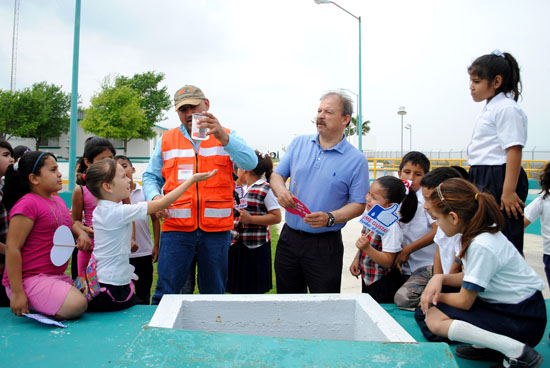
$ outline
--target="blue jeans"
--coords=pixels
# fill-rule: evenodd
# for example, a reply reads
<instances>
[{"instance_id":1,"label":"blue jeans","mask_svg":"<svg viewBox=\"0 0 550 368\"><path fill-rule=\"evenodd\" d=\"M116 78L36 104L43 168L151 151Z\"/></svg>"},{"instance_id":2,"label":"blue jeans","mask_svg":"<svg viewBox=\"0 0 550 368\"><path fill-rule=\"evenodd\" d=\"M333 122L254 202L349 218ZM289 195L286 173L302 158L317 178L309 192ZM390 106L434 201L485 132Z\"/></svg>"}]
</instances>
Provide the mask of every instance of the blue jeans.
<instances>
[{"instance_id":1,"label":"blue jeans","mask_svg":"<svg viewBox=\"0 0 550 368\"><path fill-rule=\"evenodd\" d=\"M193 259L196 252L197 258L199 290L201 294L221 294L225 292L228 270L228 253L230 242L230 231L214 232L208 232L198 229L191 232L168 231L161 234L161 244L157 269L158 273L158 279L154 295L152 299L152 304L157 305L164 294L179 294L187 279Z\"/></svg>"}]
</instances>

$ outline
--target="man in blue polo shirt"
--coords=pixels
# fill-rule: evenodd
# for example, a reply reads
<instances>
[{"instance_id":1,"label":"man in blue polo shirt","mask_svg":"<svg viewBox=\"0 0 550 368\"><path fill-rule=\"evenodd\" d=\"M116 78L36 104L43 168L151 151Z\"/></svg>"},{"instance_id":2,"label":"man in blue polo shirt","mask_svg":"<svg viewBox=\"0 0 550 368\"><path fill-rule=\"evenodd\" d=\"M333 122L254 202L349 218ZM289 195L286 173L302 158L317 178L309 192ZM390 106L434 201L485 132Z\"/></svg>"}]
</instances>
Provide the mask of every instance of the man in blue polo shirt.
<instances>
[{"instance_id":1,"label":"man in blue polo shirt","mask_svg":"<svg viewBox=\"0 0 550 368\"><path fill-rule=\"evenodd\" d=\"M340 293L343 256L343 245L341 231L347 221L361 215L365 209L366 195L369 189L369 178L368 163L365 156L345 140L344 130L350 122L353 107L350 97L334 91L323 95L317 114L316 125L318 134L297 137L290 144L284 156L271 176L270 183L280 205L285 208L296 208L295 198L299 199L311 212L303 218L286 211L286 223L282 229L276 251L275 264L277 291L281 293L306 293L308 289L312 293ZM290 177L288 190L284 183Z\"/></svg>"}]
</instances>

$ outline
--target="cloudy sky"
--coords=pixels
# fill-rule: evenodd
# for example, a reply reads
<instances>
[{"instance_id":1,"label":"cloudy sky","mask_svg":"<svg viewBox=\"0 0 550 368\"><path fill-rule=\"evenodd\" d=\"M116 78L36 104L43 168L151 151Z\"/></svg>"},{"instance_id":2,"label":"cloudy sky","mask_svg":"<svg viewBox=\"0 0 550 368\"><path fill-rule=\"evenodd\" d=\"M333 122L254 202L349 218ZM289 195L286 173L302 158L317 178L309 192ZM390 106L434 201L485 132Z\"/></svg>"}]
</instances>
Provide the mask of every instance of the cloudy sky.
<instances>
[{"instance_id":1,"label":"cloudy sky","mask_svg":"<svg viewBox=\"0 0 550 368\"><path fill-rule=\"evenodd\" d=\"M151 70L166 74L165 84L171 95L184 84L199 85L211 101L211 111L225 126L234 129L254 147L263 151L280 149L296 135L316 132L311 121L315 116L321 94L329 90L343 88L358 93L358 21L332 4L318 5L312 0L184 0L176 1L116 0L83 0L81 18L79 91L84 106L88 106L92 95L97 92L105 76L116 74L129 76ZM372 131L363 149L399 150L401 121L397 113L399 106L406 106L405 122L413 125L413 148L420 150L462 150L467 146L481 103L474 103L469 94L466 68L475 58L498 48L512 53L521 65L524 91L521 103L529 118L529 134L526 149L550 149L547 131L550 72L549 22L550 2L543 0L480 0L424 1L396 0L379 1L337 0L338 4L362 18L363 116L371 121ZM71 88L74 18L74 0L20 0L16 87L25 88L40 80L61 85L69 93ZM14 0L2 0L0 4L0 89L9 89ZM172 128L179 124L175 112L170 109L161 125ZM408 150L409 134L406 130L404 147Z\"/></svg>"}]
</instances>

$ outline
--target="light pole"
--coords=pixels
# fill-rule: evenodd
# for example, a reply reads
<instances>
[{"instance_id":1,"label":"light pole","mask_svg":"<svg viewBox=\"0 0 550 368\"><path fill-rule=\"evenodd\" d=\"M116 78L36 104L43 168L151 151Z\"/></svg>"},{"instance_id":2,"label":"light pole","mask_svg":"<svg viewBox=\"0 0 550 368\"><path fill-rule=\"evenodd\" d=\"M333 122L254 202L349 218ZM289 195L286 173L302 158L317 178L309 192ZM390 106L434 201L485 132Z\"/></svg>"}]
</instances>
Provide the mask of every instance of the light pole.
<instances>
[{"instance_id":1,"label":"light pole","mask_svg":"<svg viewBox=\"0 0 550 368\"><path fill-rule=\"evenodd\" d=\"M403 116L407 113L405 108L404 106L400 106L397 112L401 117L401 159L403 156Z\"/></svg>"},{"instance_id":2,"label":"light pole","mask_svg":"<svg viewBox=\"0 0 550 368\"><path fill-rule=\"evenodd\" d=\"M412 125L409 123L408 122L405 126L405 129L409 130L410 145L409 146L409 152L412 151Z\"/></svg>"},{"instance_id":3,"label":"light pole","mask_svg":"<svg viewBox=\"0 0 550 368\"><path fill-rule=\"evenodd\" d=\"M77 0L75 2L75 23L74 30L73 53L72 79L70 125L69 160L69 184L68 189L71 194L75 186L75 175L71 175L72 170L74 170L76 165L76 143L77 117L78 113L77 109L78 97L78 77L79 55L80 23L81 1Z\"/></svg>"},{"instance_id":4,"label":"light pole","mask_svg":"<svg viewBox=\"0 0 550 368\"><path fill-rule=\"evenodd\" d=\"M329 4L331 3L353 17L358 20L359 30L359 74L358 78L359 80L357 112L358 117L357 122L358 144L358 148L362 153L362 81L361 58L362 53L361 50L361 17L353 14L339 5L332 1L328 0L313 0L318 4Z\"/></svg>"}]
</instances>

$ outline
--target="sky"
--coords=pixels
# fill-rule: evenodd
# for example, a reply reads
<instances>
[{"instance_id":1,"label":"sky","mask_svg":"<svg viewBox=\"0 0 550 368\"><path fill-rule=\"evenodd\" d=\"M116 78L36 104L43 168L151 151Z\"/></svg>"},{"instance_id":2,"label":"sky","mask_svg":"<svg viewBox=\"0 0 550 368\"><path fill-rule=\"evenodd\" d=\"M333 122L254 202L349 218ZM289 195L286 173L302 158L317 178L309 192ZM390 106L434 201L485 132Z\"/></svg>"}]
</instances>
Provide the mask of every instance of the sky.
<instances>
[{"instance_id":1,"label":"sky","mask_svg":"<svg viewBox=\"0 0 550 368\"><path fill-rule=\"evenodd\" d=\"M81 11L79 72L79 92L83 106L87 107L107 75L131 75L148 71L163 72L170 96L186 83L199 86L210 100L210 110L224 126L234 130L253 147L263 152L283 150L296 135L316 133L314 120L322 93L345 88L355 102L358 91L358 21L331 3L319 5L312 0L182 0L178 1L118 0L83 0ZM550 2L543 0L427 0L423 1L397 0L376 1L358 0L336 0L337 4L361 18L363 120L371 120L371 132L363 142L363 150L401 150L401 118L396 112L401 105L407 108L403 123L412 125L412 149L424 151L460 151L466 148L483 103L474 103L469 93L469 77L466 70L474 59L495 49L510 52L520 63L524 97L519 102L529 118L527 149L550 150L546 107L549 100L550 68L549 23ZM66 92L71 91L75 2L67 0L20 0L16 88L21 89L41 81L61 85ZM2 0L0 4L0 89L10 89L14 0ZM171 129L179 124L175 111L170 108L160 125ZM410 131L404 130L404 149L409 149Z\"/></svg>"}]
</instances>

